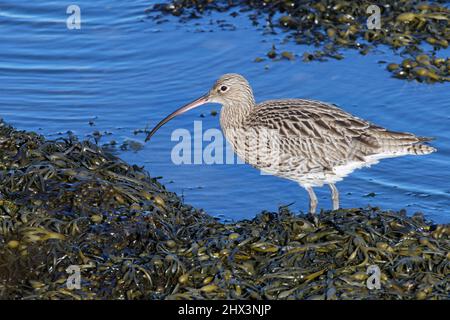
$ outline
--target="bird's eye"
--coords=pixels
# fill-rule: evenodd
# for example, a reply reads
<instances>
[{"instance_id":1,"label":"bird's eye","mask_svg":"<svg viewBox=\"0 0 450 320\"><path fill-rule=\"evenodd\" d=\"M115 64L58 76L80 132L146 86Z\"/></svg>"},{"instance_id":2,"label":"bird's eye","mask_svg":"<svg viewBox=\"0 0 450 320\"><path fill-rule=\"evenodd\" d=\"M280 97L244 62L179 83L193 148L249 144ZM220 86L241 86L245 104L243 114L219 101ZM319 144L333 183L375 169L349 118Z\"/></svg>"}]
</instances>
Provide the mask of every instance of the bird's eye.
<instances>
[{"instance_id":1,"label":"bird's eye","mask_svg":"<svg viewBox=\"0 0 450 320\"><path fill-rule=\"evenodd\" d=\"M228 87L226 86L221 86L220 89L222 92L226 92L228 89Z\"/></svg>"}]
</instances>

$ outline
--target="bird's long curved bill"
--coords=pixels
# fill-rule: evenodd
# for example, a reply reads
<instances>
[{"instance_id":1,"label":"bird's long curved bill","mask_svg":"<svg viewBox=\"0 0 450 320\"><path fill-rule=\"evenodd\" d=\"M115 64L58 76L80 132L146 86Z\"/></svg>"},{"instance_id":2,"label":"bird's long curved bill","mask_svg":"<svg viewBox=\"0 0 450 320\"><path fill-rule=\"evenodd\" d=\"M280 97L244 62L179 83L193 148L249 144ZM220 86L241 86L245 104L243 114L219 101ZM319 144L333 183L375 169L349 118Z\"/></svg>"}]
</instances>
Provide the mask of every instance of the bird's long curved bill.
<instances>
[{"instance_id":1,"label":"bird's long curved bill","mask_svg":"<svg viewBox=\"0 0 450 320\"><path fill-rule=\"evenodd\" d=\"M207 94L203 96L180 108L175 111L169 115L157 124L146 137L145 142L149 141L156 131L166 123L178 115L195 108L208 102L208 96Z\"/></svg>"}]
</instances>

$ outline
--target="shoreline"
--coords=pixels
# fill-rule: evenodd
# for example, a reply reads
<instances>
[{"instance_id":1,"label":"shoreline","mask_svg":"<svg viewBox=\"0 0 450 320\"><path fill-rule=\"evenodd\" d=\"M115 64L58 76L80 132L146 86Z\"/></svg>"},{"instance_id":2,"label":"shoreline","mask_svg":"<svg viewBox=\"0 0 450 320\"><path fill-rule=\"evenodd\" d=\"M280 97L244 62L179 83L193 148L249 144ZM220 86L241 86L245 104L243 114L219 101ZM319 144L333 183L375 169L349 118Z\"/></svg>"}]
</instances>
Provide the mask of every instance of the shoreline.
<instances>
[{"instance_id":1,"label":"shoreline","mask_svg":"<svg viewBox=\"0 0 450 320\"><path fill-rule=\"evenodd\" d=\"M263 211L253 219L225 224L185 203L141 168L128 164L92 143L71 137L48 140L33 132L19 131L0 121L0 298L5 299L330 299L448 299L449 283L446 277L450 270L450 225L427 222L421 214L407 216L404 211L389 212L376 208L354 208L320 213L317 220L305 215L296 215L284 207L276 213ZM372 265L380 269L380 289L368 289L367 282L372 275L367 271ZM72 274L67 271L72 265L80 269L79 288L68 288L67 283Z\"/></svg>"}]
</instances>

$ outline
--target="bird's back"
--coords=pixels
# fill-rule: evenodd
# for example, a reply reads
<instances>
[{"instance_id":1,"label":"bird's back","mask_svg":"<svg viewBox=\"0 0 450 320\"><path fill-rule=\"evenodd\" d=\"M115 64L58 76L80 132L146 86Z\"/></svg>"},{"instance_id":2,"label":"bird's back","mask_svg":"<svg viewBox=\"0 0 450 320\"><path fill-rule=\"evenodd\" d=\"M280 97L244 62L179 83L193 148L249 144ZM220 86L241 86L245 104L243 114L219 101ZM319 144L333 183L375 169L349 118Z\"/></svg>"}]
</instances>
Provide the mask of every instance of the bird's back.
<instances>
[{"instance_id":1,"label":"bird's back","mask_svg":"<svg viewBox=\"0 0 450 320\"><path fill-rule=\"evenodd\" d=\"M303 171L332 172L338 167L358 164L356 168L368 164L372 164L383 158L400 156L410 154L417 155L435 152L434 148L423 143L429 139L415 136L415 134L391 131L354 116L334 105L318 101L302 99L287 99L266 101L255 106L247 117L244 127L259 131L263 129L273 132L277 137L278 151L281 162L286 161L286 170L294 170L295 165L301 165Z\"/></svg>"}]
</instances>

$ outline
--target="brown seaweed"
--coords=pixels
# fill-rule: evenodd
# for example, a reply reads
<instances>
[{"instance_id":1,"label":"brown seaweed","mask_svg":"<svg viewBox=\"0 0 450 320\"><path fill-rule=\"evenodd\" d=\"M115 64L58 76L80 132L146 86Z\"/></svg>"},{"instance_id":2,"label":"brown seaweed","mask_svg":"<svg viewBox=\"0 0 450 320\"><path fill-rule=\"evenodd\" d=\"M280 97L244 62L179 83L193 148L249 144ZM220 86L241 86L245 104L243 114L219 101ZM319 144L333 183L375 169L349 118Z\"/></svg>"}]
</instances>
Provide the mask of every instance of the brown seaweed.
<instances>
[{"instance_id":1,"label":"brown seaweed","mask_svg":"<svg viewBox=\"0 0 450 320\"><path fill-rule=\"evenodd\" d=\"M0 126L0 298L5 299L449 299L450 226L432 223L419 214L408 216L403 212L382 211L378 208L346 209L322 213L315 218L305 215L296 215L283 207L277 213L263 212L253 219L230 223L224 223L184 203L176 194L169 192L143 169L126 163L89 141L79 141L74 136L49 141L34 133L18 131L2 122ZM367 267L377 265L381 271L381 289L367 289ZM79 289L69 289L66 284L69 275L66 270L74 264L81 269L81 285Z\"/></svg>"},{"instance_id":2,"label":"brown seaweed","mask_svg":"<svg viewBox=\"0 0 450 320\"><path fill-rule=\"evenodd\" d=\"M262 1L244 0L173 0L168 3L153 4L146 12L159 22L163 15L174 15L185 21L207 15L210 11L231 12L233 17L239 12L248 14L256 26L262 18L264 29L269 35L281 31L287 34L285 41L293 41L298 44L314 46L321 48L313 53L304 52L299 54L306 61L316 60L323 61L327 58L342 59L341 49L350 49L357 50L364 55L381 45L388 47L401 56L409 56L411 60L420 55L427 55L431 63L427 64L421 63L420 69L410 70L391 70L396 78L430 83L450 81L449 58L439 58L436 53L440 50L447 48L450 40L450 9L441 3L445 1L425 2L413 0L395 1L384 0L376 2L365 0L352 1L338 0L303 1L289 0L266 0ZM367 9L374 4L378 6L380 13L380 28L369 28L367 23L373 19ZM273 49L266 54L270 59L277 58L277 52ZM289 53L289 57L295 56ZM431 45L432 49L427 49Z\"/></svg>"}]
</instances>

